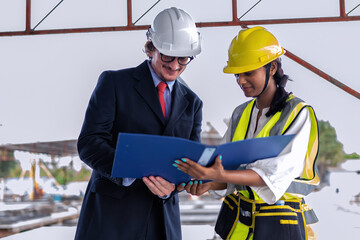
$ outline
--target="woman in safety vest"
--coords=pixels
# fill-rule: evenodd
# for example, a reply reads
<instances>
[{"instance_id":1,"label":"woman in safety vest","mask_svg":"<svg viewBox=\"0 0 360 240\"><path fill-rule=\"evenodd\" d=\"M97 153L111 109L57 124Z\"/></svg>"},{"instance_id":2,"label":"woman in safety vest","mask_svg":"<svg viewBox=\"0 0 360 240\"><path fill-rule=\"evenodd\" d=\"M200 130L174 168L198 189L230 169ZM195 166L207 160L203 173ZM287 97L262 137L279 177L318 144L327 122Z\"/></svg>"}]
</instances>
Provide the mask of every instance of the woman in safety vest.
<instances>
[{"instance_id":1,"label":"woman in safety vest","mask_svg":"<svg viewBox=\"0 0 360 240\"><path fill-rule=\"evenodd\" d=\"M186 173L201 181L190 181L185 188L189 193L200 195L209 190L221 197L226 196L222 205L215 228L216 232L224 239L287 240L301 240L310 239L313 234L311 230L307 225L318 221L315 214L305 203L303 197L313 191L319 182L315 167L315 162L318 151L318 128L313 108L284 89L289 76L284 74L279 57L285 53L275 37L263 27L255 27L241 30L231 43L229 48L227 65L223 71L235 75L236 80L246 97L252 97L253 99L237 107L233 112L228 130L225 136L227 142L278 135L295 134L289 145L276 157L256 161L245 166L240 166L238 170L224 170L221 156L217 157L214 164L209 167L204 167L186 158L175 161L175 166ZM205 183L200 180L210 180L214 181Z\"/></svg>"}]
</instances>

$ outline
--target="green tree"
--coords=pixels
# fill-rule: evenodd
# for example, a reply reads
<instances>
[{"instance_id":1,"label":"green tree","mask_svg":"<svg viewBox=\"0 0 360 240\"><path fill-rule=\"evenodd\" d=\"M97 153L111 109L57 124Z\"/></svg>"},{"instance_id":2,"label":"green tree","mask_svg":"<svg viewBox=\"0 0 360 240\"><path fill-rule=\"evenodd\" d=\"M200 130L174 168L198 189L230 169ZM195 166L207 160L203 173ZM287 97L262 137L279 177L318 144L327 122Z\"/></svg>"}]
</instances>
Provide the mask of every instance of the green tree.
<instances>
[{"instance_id":1,"label":"green tree","mask_svg":"<svg viewBox=\"0 0 360 240\"><path fill-rule=\"evenodd\" d=\"M337 166L337 165L345 160L345 154L343 150L343 144L338 141L335 129L332 127L328 121L324 121L320 120L318 123L319 127L319 152L317 160L318 165L333 166Z\"/></svg>"},{"instance_id":2,"label":"green tree","mask_svg":"<svg viewBox=\"0 0 360 240\"><path fill-rule=\"evenodd\" d=\"M17 164L15 161L0 161L0 178L5 178L12 177L10 173L13 168L16 168Z\"/></svg>"},{"instance_id":3,"label":"green tree","mask_svg":"<svg viewBox=\"0 0 360 240\"><path fill-rule=\"evenodd\" d=\"M17 164L16 163L14 160L14 155L13 151L12 151L1 149L0 152L1 156L3 156L1 160L0 158L0 178L6 178L11 177L10 174L11 169L15 168Z\"/></svg>"},{"instance_id":4,"label":"green tree","mask_svg":"<svg viewBox=\"0 0 360 240\"><path fill-rule=\"evenodd\" d=\"M88 181L90 178L91 174L91 170L84 168L83 168L78 172L75 171L73 167L73 162L71 161L69 166L65 166L59 167L57 166L57 162L53 159L52 162L45 165L52 166L48 169L55 178L59 184L64 185L68 184L69 182L76 181Z\"/></svg>"},{"instance_id":5,"label":"green tree","mask_svg":"<svg viewBox=\"0 0 360 240\"><path fill-rule=\"evenodd\" d=\"M321 181L321 186L325 186L329 184L328 179L328 172L329 174L328 167L334 167L343 162L351 156L352 157L359 156L355 153L347 156L343 150L343 144L338 141L335 129L332 127L328 121L322 121L318 121L319 131L319 151L317 161L317 165L318 173Z\"/></svg>"},{"instance_id":6,"label":"green tree","mask_svg":"<svg viewBox=\"0 0 360 240\"><path fill-rule=\"evenodd\" d=\"M355 153L345 155L345 158L348 159L360 159L360 157L357 153L353 152Z\"/></svg>"}]
</instances>

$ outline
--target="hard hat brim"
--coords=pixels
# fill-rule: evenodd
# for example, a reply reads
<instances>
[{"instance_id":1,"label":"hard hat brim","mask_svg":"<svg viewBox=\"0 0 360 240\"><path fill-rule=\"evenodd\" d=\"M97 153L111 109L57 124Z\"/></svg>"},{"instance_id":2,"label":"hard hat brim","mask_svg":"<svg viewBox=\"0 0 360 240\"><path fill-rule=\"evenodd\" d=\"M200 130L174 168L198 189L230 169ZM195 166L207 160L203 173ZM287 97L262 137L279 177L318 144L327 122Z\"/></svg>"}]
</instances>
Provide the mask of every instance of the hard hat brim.
<instances>
[{"instance_id":1,"label":"hard hat brim","mask_svg":"<svg viewBox=\"0 0 360 240\"><path fill-rule=\"evenodd\" d=\"M223 72L229 74L237 74L252 71L260 68L273 61L278 58L286 52L282 47L282 52L277 55L276 57L268 59L269 60L260 63L260 62L255 64L243 66L241 67L231 66L230 67L228 63L223 69Z\"/></svg>"},{"instance_id":2,"label":"hard hat brim","mask_svg":"<svg viewBox=\"0 0 360 240\"><path fill-rule=\"evenodd\" d=\"M198 55L201 53L201 46L195 49L190 51L188 50L180 51L182 50L167 50L160 47L157 47L155 43L154 44L155 48L162 54L175 57L190 57Z\"/></svg>"}]
</instances>

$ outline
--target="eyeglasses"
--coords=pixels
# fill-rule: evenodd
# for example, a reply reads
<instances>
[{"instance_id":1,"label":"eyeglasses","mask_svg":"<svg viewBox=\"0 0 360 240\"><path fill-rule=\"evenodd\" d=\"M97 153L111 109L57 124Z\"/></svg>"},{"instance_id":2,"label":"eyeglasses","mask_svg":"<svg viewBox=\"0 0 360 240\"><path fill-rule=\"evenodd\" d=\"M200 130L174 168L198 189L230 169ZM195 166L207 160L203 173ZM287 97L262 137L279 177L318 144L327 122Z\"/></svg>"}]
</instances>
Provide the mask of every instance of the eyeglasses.
<instances>
[{"instance_id":1,"label":"eyeglasses","mask_svg":"<svg viewBox=\"0 0 360 240\"><path fill-rule=\"evenodd\" d=\"M193 56L189 57L174 57L165 55L159 52L161 57L161 60L164 62L169 63L173 61L174 61L175 58L177 58L178 63L183 66L185 66L189 64L194 58Z\"/></svg>"}]
</instances>

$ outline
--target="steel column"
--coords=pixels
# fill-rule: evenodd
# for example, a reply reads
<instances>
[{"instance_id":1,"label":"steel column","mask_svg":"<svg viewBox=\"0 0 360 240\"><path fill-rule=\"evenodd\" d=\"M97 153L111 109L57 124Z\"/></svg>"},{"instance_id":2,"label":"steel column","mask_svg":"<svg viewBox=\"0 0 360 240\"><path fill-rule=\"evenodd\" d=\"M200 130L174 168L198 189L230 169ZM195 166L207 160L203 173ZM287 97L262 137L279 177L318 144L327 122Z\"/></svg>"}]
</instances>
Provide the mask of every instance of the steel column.
<instances>
[{"instance_id":1,"label":"steel column","mask_svg":"<svg viewBox=\"0 0 360 240\"><path fill-rule=\"evenodd\" d=\"M23 33L29 34L31 31L31 0L26 0L26 15L25 32ZM1 32L0 35L1 37Z\"/></svg>"},{"instance_id":2,"label":"steel column","mask_svg":"<svg viewBox=\"0 0 360 240\"><path fill-rule=\"evenodd\" d=\"M339 0L340 17L346 17L347 15L345 11L345 0Z\"/></svg>"},{"instance_id":3,"label":"steel column","mask_svg":"<svg viewBox=\"0 0 360 240\"><path fill-rule=\"evenodd\" d=\"M237 0L232 0L232 22L234 22L234 23L238 21L237 12Z\"/></svg>"},{"instance_id":4,"label":"steel column","mask_svg":"<svg viewBox=\"0 0 360 240\"><path fill-rule=\"evenodd\" d=\"M132 0L127 0L127 26L131 26L133 25L132 20Z\"/></svg>"}]
</instances>

